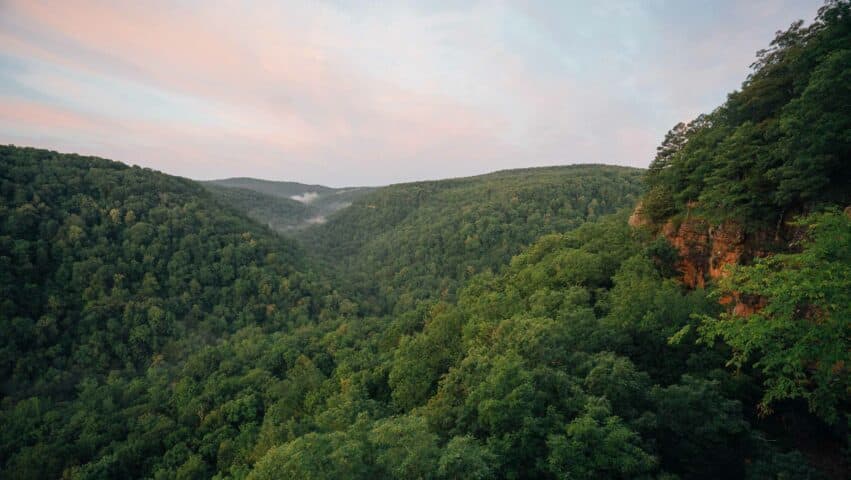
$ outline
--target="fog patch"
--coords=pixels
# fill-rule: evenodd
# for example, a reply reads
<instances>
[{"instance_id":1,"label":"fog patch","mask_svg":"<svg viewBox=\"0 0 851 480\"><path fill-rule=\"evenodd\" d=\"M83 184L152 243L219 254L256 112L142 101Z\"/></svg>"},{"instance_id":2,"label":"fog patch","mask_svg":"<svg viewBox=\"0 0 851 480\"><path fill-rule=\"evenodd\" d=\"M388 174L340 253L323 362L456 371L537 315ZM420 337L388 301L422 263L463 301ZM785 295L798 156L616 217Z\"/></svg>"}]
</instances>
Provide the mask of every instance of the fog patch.
<instances>
[{"instance_id":1,"label":"fog patch","mask_svg":"<svg viewBox=\"0 0 851 480\"><path fill-rule=\"evenodd\" d=\"M311 224L322 224L326 222L327 221L325 217L321 215L317 215L306 220L306 223Z\"/></svg>"},{"instance_id":2,"label":"fog patch","mask_svg":"<svg viewBox=\"0 0 851 480\"><path fill-rule=\"evenodd\" d=\"M289 198L300 202L305 204L309 204L315 200L319 197L319 192L306 192L300 195L294 195Z\"/></svg>"}]
</instances>

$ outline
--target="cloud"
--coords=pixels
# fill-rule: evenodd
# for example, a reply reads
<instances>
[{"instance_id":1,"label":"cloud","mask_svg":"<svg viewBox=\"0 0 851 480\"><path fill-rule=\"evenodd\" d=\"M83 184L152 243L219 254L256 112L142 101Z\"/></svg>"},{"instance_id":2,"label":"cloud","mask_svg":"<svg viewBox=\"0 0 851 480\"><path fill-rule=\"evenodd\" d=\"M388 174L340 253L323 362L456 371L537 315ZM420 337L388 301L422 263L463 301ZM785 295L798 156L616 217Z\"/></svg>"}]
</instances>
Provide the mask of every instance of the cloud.
<instances>
[{"instance_id":1,"label":"cloud","mask_svg":"<svg viewBox=\"0 0 851 480\"><path fill-rule=\"evenodd\" d=\"M194 3L73 0L46 2L11 0L0 5L0 140L105 156L195 178L251 176L340 185L373 184L480 173L500 168L587 162L646 166L667 127L716 106L743 78L754 51L768 44L772 32L802 15L811 18L820 2L769 0L745 7L733 2L685 7L669 2L614 2L602 6L580 2L517 4L486 2L440 5L427 2L374 7L365 4L215 1Z\"/></svg>"}]
</instances>

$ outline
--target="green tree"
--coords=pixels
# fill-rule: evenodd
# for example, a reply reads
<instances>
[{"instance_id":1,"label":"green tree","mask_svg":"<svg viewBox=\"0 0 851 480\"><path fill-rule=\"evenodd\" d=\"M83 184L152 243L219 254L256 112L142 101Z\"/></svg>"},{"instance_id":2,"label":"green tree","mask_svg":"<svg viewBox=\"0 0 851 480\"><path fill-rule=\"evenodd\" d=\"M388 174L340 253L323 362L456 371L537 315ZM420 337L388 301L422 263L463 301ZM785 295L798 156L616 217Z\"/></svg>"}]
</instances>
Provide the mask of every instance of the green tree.
<instances>
[{"instance_id":1,"label":"green tree","mask_svg":"<svg viewBox=\"0 0 851 480\"><path fill-rule=\"evenodd\" d=\"M849 389L849 367L851 359L851 219L845 214L834 211L805 217L798 225L807 228L800 252L774 255L757 261L751 266L738 266L719 283L719 294L755 301L759 307L755 313L743 317L730 312L714 317L704 317L700 330L702 338L709 343L719 337L733 349L729 364L740 368L751 363L762 373L764 389L762 408L768 413L773 402L791 398L804 398L813 412L831 422L835 422L847 401Z\"/></svg>"},{"instance_id":2,"label":"green tree","mask_svg":"<svg viewBox=\"0 0 851 480\"><path fill-rule=\"evenodd\" d=\"M490 450L470 435L453 437L445 446L439 460L438 471L440 478L451 480L471 479L478 480L494 478L494 467L497 463L497 458Z\"/></svg>"},{"instance_id":3,"label":"green tree","mask_svg":"<svg viewBox=\"0 0 851 480\"><path fill-rule=\"evenodd\" d=\"M342 478L361 479L371 478L371 469L364 444L356 438L351 438L343 432L334 432L325 434L309 433L283 445L271 449L257 464L248 477L249 480L274 480L284 478L311 480L334 480Z\"/></svg>"},{"instance_id":4,"label":"green tree","mask_svg":"<svg viewBox=\"0 0 851 480\"><path fill-rule=\"evenodd\" d=\"M591 397L586 405L583 414L568 424L563 434L554 434L549 437L547 443L549 451L547 462L549 471L558 478L604 478L609 479L632 478L652 471L656 464L656 459L642 448L639 435L628 428L619 417L611 415L611 409L604 399Z\"/></svg>"},{"instance_id":5,"label":"green tree","mask_svg":"<svg viewBox=\"0 0 851 480\"><path fill-rule=\"evenodd\" d=\"M438 461L441 454L437 444L438 439L437 435L429 431L426 421L423 417L407 415L406 416L392 417L377 422L369 434L370 442L377 448L376 462L392 478L423 479L435 478L438 470Z\"/></svg>"}]
</instances>

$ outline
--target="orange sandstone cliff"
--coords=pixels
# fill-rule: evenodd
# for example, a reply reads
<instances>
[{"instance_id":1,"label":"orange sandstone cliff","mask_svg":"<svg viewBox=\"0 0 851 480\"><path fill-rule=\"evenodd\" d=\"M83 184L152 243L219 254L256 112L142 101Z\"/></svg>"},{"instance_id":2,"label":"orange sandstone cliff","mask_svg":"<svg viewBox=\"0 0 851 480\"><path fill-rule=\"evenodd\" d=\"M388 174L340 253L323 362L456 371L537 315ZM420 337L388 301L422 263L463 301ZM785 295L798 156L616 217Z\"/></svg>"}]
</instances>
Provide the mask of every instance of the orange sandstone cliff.
<instances>
[{"instance_id":1,"label":"orange sandstone cliff","mask_svg":"<svg viewBox=\"0 0 851 480\"><path fill-rule=\"evenodd\" d=\"M655 225L644 215L640 202L628 221L630 225L637 228L649 228L657 230L677 251L680 257L677 266L682 275L681 280L688 288L703 288L708 281L717 279L725 275L727 266L750 263L755 257L765 256L777 246L779 234L771 235L767 233L749 233L740 225L732 221L726 221L714 226L704 219L689 214L682 220L670 219L661 226ZM733 313L739 315L748 315L759 309L763 302L760 298L743 298L738 295L720 298L720 303L730 306Z\"/></svg>"},{"instance_id":2,"label":"orange sandstone cliff","mask_svg":"<svg viewBox=\"0 0 851 480\"><path fill-rule=\"evenodd\" d=\"M746 242L747 237L743 229L734 222L725 222L714 227L704 220L692 218L684 220L677 225L670 219L662 228L662 233L677 250L680 257L678 268L683 274L682 282L690 288L703 288L707 280L716 279L724 275L726 267L751 260L755 256L760 256L765 253L757 250L751 242Z\"/></svg>"}]
</instances>

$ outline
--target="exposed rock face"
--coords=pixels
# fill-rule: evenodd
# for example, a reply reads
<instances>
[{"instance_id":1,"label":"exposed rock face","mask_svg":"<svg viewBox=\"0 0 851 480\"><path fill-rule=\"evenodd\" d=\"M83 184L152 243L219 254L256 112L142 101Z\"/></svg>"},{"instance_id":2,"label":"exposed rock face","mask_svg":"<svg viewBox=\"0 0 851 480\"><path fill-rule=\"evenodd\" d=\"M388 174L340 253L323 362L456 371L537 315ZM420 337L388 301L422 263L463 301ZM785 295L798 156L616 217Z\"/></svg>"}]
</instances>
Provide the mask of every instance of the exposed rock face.
<instances>
[{"instance_id":1,"label":"exposed rock face","mask_svg":"<svg viewBox=\"0 0 851 480\"><path fill-rule=\"evenodd\" d=\"M767 256L772 252L787 249L804 232L784 224L774 232L749 233L739 224L733 221L726 221L718 225L712 225L706 220L692 214L698 205L693 202L687 205L687 213L685 220L669 219L658 232L663 235L678 252L680 258L677 268L681 272L683 284L690 288L703 288L708 281L719 279L726 274L728 266L750 263L754 258ZM759 310L764 304L764 299L746 297L736 293L719 299L720 303L728 306L735 315L746 316ZM643 211L642 204L638 203L628 223L635 228L643 227L656 228ZM851 216L851 206L845 212Z\"/></svg>"},{"instance_id":2,"label":"exposed rock face","mask_svg":"<svg viewBox=\"0 0 851 480\"><path fill-rule=\"evenodd\" d=\"M709 277L713 279L721 277L724 273L727 266L736 264L740 262L747 253L751 258L755 252L751 249L747 248L745 242L746 237L743 228L732 222L726 222L714 230L710 229L710 237L712 244L709 267Z\"/></svg>"},{"instance_id":3,"label":"exposed rock face","mask_svg":"<svg viewBox=\"0 0 851 480\"><path fill-rule=\"evenodd\" d=\"M689 218L676 225L670 220L661 231L669 241L678 251L681 258L679 267L683 274L683 282L690 287L703 287L706 281L721 278L726 274L727 266L750 263L754 258L768 256L771 252L786 250L790 244L789 237L801 233L796 229L785 227L775 232L748 233L741 225L733 221L727 221L715 226L700 218Z\"/></svg>"},{"instance_id":4,"label":"exposed rock face","mask_svg":"<svg viewBox=\"0 0 851 480\"><path fill-rule=\"evenodd\" d=\"M676 225L672 219L663 226L662 233L678 252L680 259L678 267L683 276L681 281L690 288L703 288L709 271L712 243L710 236L710 227L707 222L697 219L687 219Z\"/></svg>"},{"instance_id":5,"label":"exposed rock face","mask_svg":"<svg viewBox=\"0 0 851 480\"><path fill-rule=\"evenodd\" d=\"M678 267L682 274L682 282L690 288L703 288L707 281L720 278L726 274L728 266L750 262L753 258L767 255L766 246L772 242L767 235L747 235L743 228L735 222L727 221L715 227L704 220L697 218L683 220L677 227L671 220L663 228L662 233L679 252L680 260ZM719 299L720 304L731 306L733 315L748 316L759 310L764 305L764 299L745 297L736 293Z\"/></svg>"}]
</instances>

